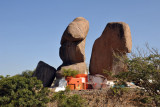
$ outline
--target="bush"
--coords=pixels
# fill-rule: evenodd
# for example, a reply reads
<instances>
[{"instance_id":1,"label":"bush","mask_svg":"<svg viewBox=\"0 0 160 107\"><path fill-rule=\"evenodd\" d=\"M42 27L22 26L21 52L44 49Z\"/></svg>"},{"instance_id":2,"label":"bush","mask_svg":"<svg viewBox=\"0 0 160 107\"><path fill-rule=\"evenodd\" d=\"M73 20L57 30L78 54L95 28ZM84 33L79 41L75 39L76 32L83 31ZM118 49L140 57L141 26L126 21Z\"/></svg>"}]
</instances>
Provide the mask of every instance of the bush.
<instances>
[{"instance_id":1,"label":"bush","mask_svg":"<svg viewBox=\"0 0 160 107\"><path fill-rule=\"evenodd\" d=\"M23 71L21 75L20 73L20 76L23 76L27 78L33 77L32 76L34 72L35 71L25 70L27 71Z\"/></svg>"},{"instance_id":2,"label":"bush","mask_svg":"<svg viewBox=\"0 0 160 107\"><path fill-rule=\"evenodd\" d=\"M79 72L76 70L67 69L63 69L63 74L65 77L70 76L75 77Z\"/></svg>"},{"instance_id":3,"label":"bush","mask_svg":"<svg viewBox=\"0 0 160 107\"><path fill-rule=\"evenodd\" d=\"M24 72L23 73L22 75L18 75L11 77L5 77L0 79L0 105L3 106L36 106L34 107L41 106L45 106L45 104L49 102L49 100L47 96L49 91L45 87L44 89L41 81L36 79L35 77L31 77L27 75L23 75L25 74L29 74Z\"/></svg>"},{"instance_id":4,"label":"bush","mask_svg":"<svg viewBox=\"0 0 160 107\"><path fill-rule=\"evenodd\" d=\"M56 100L58 104L58 107L86 107L85 105L85 101L84 98L83 100L81 96L76 94L72 95L68 95L67 92L63 91L59 91L61 92L54 93L53 96L53 100Z\"/></svg>"},{"instance_id":5,"label":"bush","mask_svg":"<svg viewBox=\"0 0 160 107\"><path fill-rule=\"evenodd\" d=\"M147 54L140 52L143 50L139 51L138 49L138 54L131 54L133 55L129 58L124 58L119 60L122 60L126 64L128 68L127 71L129 72L122 72L115 76L119 81L128 82L133 82L137 85L142 88L143 93L146 93L145 98L143 98L142 103L144 103L155 102L153 103L157 106L160 105L160 55L157 50L153 49L151 49L147 47L148 51ZM141 97L140 93L139 94Z\"/></svg>"}]
</instances>

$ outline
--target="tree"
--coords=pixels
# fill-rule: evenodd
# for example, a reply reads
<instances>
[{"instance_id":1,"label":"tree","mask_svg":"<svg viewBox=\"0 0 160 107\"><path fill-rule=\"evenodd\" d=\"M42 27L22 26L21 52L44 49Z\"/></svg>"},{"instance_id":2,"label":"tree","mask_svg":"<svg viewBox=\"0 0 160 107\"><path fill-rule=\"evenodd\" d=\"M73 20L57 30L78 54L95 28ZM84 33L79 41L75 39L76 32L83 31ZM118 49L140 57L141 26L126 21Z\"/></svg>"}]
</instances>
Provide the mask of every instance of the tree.
<instances>
[{"instance_id":1,"label":"tree","mask_svg":"<svg viewBox=\"0 0 160 107\"><path fill-rule=\"evenodd\" d=\"M4 77L0 79L0 105L3 106L36 106L45 106L45 104L49 102L49 98L47 97L49 90L45 88L43 88L42 82L36 78L35 77L31 77L31 71L29 72L24 72L20 75L16 75L11 77Z\"/></svg>"},{"instance_id":2,"label":"tree","mask_svg":"<svg viewBox=\"0 0 160 107\"><path fill-rule=\"evenodd\" d=\"M144 102L148 101L153 103L157 106L159 106L160 104L160 54L157 52L159 51L152 48L151 50L147 45L148 52L146 53L142 53L142 50L138 50L138 54L132 54L129 58L125 57L119 59L124 62L127 66L127 71L121 72L117 75L115 76L119 81L128 82L133 82L140 87L141 87L141 93L145 94L146 98L145 96L146 101L143 100L143 102Z\"/></svg>"}]
</instances>

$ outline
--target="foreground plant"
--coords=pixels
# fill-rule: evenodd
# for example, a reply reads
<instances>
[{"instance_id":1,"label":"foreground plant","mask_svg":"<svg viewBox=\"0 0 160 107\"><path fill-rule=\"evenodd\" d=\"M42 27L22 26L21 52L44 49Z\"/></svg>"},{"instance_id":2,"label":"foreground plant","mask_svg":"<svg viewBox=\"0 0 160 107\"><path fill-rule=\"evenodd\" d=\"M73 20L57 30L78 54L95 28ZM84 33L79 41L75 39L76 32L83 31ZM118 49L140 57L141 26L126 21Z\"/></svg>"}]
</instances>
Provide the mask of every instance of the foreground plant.
<instances>
[{"instance_id":1,"label":"foreground plant","mask_svg":"<svg viewBox=\"0 0 160 107\"><path fill-rule=\"evenodd\" d=\"M141 103L150 103L152 102L155 106L159 106L160 104L160 55L157 50L153 49L151 49L147 47L148 51L148 53L142 53L142 50L138 50L138 54L132 54L130 58L124 57L125 58L120 58L127 66L127 71L121 72L117 75L115 76L119 81L128 82L133 82L138 86L141 88L141 92L139 92L139 98L142 94L144 95L145 93L145 99L144 97ZM137 101L141 101L139 100L134 100Z\"/></svg>"},{"instance_id":2,"label":"foreground plant","mask_svg":"<svg viewBox=\"0 0 160 107\"><path fill-rule=\"evenodd\" d=\"M49 102L49 98L47 96L49 92L48 89L44 88L43 87L42 82L36 78L35 77L31 77L31 72L24 72L20 75L18 75L11 77L2 77L1 75L0 84L0 105L3 107L3 106L7 107L9 106L14 107L24 107L28 106L28 107L32 106L36 107L45 106L45 104Z\"/></svg>"},{"instance_id":3,"label":"foreground plant","mask_svg":"<svg viewBox=\"0 0 160 107\"><path fill-rule=\"evenodd\" d=\"M52 100L55 101L57 101L58 107L86 107L85 102L85 101L80 95L74 94L72 95L68 94L68 91L59 91L61 92L54 93L53 96Z\"/></svg>"}]
</instances>

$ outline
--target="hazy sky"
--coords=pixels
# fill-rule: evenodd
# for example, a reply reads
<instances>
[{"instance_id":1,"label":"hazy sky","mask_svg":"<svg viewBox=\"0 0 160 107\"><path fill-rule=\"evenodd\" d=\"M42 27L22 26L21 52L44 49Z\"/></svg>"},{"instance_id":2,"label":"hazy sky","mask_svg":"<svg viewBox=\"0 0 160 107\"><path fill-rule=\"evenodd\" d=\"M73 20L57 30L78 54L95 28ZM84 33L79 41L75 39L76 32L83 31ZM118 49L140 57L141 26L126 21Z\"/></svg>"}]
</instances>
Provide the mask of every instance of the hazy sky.
<instances>
[{"instance_id":1,"label":"hazy sky","mask_svg":"<svg viewBox=\"0 0 160 107\"><path fill-rule=\"evenodd\" d=\"M130 25L131 33L132 37L133 49L138 46L143 48L145 43L148 42L150 46L155 48L160 49L160 0L97 0L0 0L0 75L7 75L5 74L14 75L20 73L25 70L32 70L36 68L38 62L41 60L47 63L56 68L63 63L62 62L59 56L59 50L61 37L64 31L70 22L75 18L80 16L86 18L89 22L90 26L86 41L86 46L85 50L86 54L86 63L89 64L92 48L94 42L101 34L105 27L108 22L114 22L121 21L125 22Z\"/></svg>"}]
</instances>

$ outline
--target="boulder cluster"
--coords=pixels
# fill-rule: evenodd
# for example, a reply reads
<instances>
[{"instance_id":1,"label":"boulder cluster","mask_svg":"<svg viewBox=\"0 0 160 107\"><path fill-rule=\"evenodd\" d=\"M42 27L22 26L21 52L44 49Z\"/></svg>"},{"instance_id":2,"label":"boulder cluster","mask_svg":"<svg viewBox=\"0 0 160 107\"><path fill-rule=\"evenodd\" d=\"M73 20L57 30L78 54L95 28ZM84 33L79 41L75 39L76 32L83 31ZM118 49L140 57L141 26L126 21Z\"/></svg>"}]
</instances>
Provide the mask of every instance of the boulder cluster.
<instances>
[{"instance_id":1,"label":"boulder cluster","mask_svg":"<svg viewBox=\"0 0 160 107\"><path fill-rule=\"evenodd\" d=\"M59 50L59 55L63 62L57 69L57 70L53 67L41 61L39 62L35 71L33 75L34 76L41 80L42 80L44 87L50 87L52 83L56 76L56 80L60 79L65 76L63 76L63 69L71 69L79 71L79 74L88 74L87 67L85 61L85 45L86 37L88 33L89 29L89 23L85 18L81 17L77 17L69 24L63 34L60 42L61 46ZM125 66L121 61L116 59L114 55L115 54L122 56L125 56L126 54L131 52L132 44L130 28L129 28L128 24L127 24L123 22L111 22L113 23L108 23L104 30L102 34L99 38L95 40L92 51L91 60L90 58L89 73L90 75L94 75L99 74L109 78L109 76L102 71L106 70L109 71L115 74L119 73Z\"/></svg>"}]
</instances>

